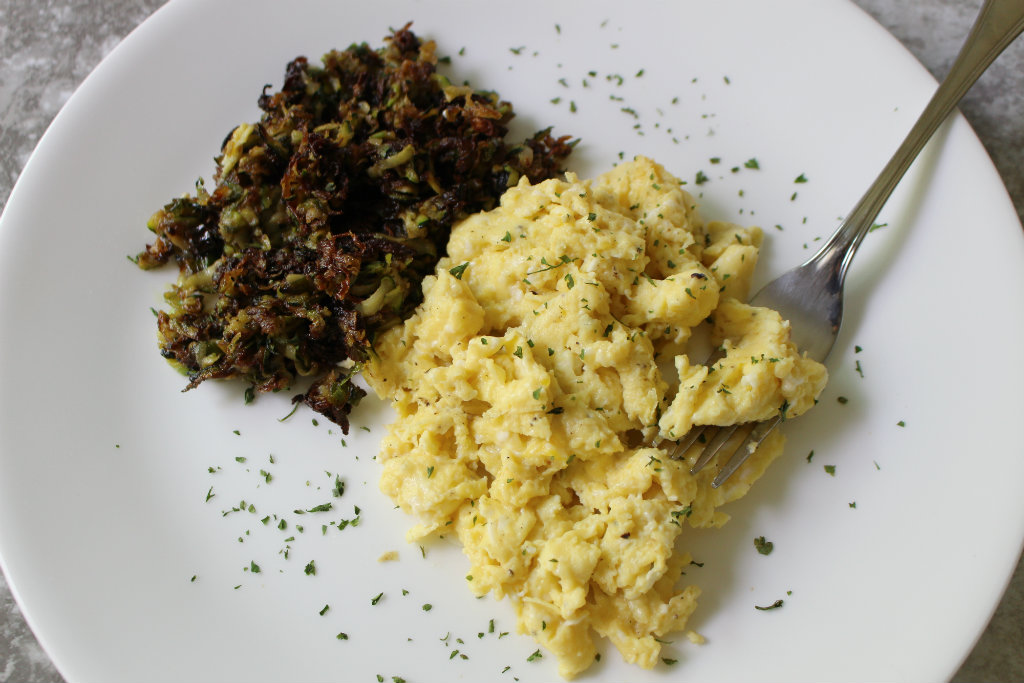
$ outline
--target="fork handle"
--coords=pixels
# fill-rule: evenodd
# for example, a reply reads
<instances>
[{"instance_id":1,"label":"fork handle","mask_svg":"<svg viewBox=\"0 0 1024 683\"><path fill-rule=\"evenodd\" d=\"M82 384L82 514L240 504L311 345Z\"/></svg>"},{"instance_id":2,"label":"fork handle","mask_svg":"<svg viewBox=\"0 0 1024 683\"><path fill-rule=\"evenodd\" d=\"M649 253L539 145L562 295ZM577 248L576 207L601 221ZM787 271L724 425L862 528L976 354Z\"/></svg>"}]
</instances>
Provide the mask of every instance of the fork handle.
<instances>
[{"instance_id":1,"label":"fork handle","mask_svg":"<svg viewBox=\"0 0 1024 683\"><path fill-rule=\"evenodd\" d=\"M846 272L854 254L897 185L927 142L989 65L1024 29L1024 0L986 0L948 75L941 83L907 136L879 175L840 226L819 251L799 268L808 269L837 291L841 291ZM782 420L780 415L750 427L750 431L712 482L712 487L717 488L742 465L757 446ZM707 449L690 470L694 474L706 465L724 444L717 444L715 449ZM737 428L733 428L722 440L727 440ZM681 450L676 450L676 457L681 457ZM687 440L686 448L694 441Z\"/></svg>"},{"instance_id":2,"label":"fork handle","mask_svg":"<svg viewBox=\"0 0 1024 683\"><path fill-rule=\"evenodd\" d=\"M817 264L834 272L840 287L854 254L897 185L927 142L982 73L994 60L1024 29L1024 0L986 0L951 69L896 152L835 233L805 265Z\"/></svg>"}]
</instances>

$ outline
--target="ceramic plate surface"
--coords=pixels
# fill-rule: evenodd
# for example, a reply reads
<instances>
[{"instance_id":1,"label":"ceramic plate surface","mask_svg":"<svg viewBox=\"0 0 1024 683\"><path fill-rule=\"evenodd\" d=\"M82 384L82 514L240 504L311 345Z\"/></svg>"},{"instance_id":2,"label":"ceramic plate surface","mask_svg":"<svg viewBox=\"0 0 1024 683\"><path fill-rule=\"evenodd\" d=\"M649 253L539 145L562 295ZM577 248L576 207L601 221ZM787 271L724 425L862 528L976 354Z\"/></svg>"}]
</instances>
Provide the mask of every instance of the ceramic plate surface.
<instances>
[{"instance_id":1,"label":"ceramic plate surface","mask_svg":"<svg viewBox=\"0 0 1024 683\"><path fill-rule=\"evenodd\" d=\"M588 177L638 153L652 156L689 184L705 217L761 225L767 234L758 276L763 283L806 257L859 197L921 111L936 83L896 41L851 4L837 0L516 3L223 0L174 0L136 30L90 76L55 120L19 179L0 224L0 555L12 588L38 638L69 681L139 681L472 681L557 681L553 656L528 661L537 644L516 632L509 602L473 598L464 585L467 563L456 546L406 544L403 533L413 523L377 490L376 450L392 410L371 397L357 409L348 438L302 409L287 421L288 396L264 396L247 407L241 385L209 383L190 393L157 353L152 313L172 272L141 272L126 260L150 239L144 223L152 212L214 171L212 158L234 124L258 119L257 99L265 83L279 89L286 62L363 41L377 47L390 29L411 21L418 35L435 39L453 80L497 91L517 108L515 137L546 126L581 139L569 167ZM695 557L705 564L687 573L705 591L691 625L708 639L701 647L677 636L652 672L625 665L610 646L583 680L686 681L939 680L952 674L980 634L1012 573L1024 536L1024 462L1018 424L1024 412L1024 365L1016 359L1024 330L1024 234L998 176L968 125L956 116L938 133L891 200L850 271L846 322L830 361L831 381L813 413L789 424L787 453L731 512L733 519L721 532L691 534ZM775 543L771 556L757 554L751 539L763 535ZM330 498L335 475L348 484L343 498ZM295 514L331 500L331 514ZM754 610L782 598L782 609ZM377 562L394 549L400 561Z\"/></svg>"}]
</instances>

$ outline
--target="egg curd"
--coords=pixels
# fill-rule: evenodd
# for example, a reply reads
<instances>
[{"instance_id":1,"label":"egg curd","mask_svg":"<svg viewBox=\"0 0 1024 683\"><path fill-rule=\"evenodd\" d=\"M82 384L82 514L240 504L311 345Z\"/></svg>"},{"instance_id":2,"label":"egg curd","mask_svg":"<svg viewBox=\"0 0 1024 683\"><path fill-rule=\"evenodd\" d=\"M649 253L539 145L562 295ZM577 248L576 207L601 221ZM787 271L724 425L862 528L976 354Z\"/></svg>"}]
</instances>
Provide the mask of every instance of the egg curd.
<instances>
[{"instance_id":1,"label":"egg curd","mask_svg":"<svg viewBox=\"0 0 1024 683\"><path fill-rule=\"evenodd\" d=\"M532 185L525 179L505 194L498 209L463 220L451 233L447 256L423 283L425 300L409 320L380 337L364 375L377 395L390 398L398 415L382 442L380 489L419 521L409 532L410 540L455 534L470 561L466 585L476 594L511 599L519 627L557 657L561 676L569 679L588 668L597 655L596 635L607 637L628 661L650 669L658 660L663 637L684 628L700 590L680 580L691 559L685 548L685 527L720 527L729 517L719 507L742 496L781 451L783 439L777 429L722 487L711 489L715 465L694 476L688 471L697 449L677 461L669 457L671 443L697 424L721 425L765 419L783 410L790 419L811 407L827 380L824 366L800 355L789 339L789 326L776 312L745 304L762 237L760 229L702 220L680 181L650 159L638 158L589 181L572 175ZM710 368L686 353L705 327L727 355ZM659 360L673 362L675 370L659 368Z\"/></svg>"}]
</instances>

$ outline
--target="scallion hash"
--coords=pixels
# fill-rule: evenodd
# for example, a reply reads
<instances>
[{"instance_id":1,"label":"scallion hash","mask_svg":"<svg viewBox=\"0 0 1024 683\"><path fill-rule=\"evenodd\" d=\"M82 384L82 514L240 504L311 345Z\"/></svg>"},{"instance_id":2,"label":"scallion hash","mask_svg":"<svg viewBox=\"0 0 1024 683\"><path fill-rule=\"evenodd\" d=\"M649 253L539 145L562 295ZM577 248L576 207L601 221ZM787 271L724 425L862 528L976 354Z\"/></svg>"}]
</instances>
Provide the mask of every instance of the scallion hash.
<instances>
[{"instance_id":1,"label":"scallion hash","mask_svg":"<svg viewBox=\"0 0 1024 683\"><path fill-rule=\"evenodd\" d=\"M514 108L495 93L453 84L439 72L434 42L419 39L407 25L390 33L379 50L360 43L325 55L317 67L301 56L287 66L281 91L272 93L266 85L258 101L262 114L258 122L238 124L226 138L217 159L212 191L199 180L194 193L171 200L147 222L157 238L133 260L145 270L176 261L180 275L164 294L167 309L156 312L160 353L188 376L187 390L213 378L240 378L249 385L245 395L290 389L299 376L313 379L307 391L294 397L348 430L348 414L365 392L350 380L370 354L375 334L405 319L422 299L420 280L432 272L445 247L453 223L473 213L494 208L503 192L525 176L535 183L556 175L575 143L546 129L515 145L505 141Z\"/></svg>"}]
</instances>

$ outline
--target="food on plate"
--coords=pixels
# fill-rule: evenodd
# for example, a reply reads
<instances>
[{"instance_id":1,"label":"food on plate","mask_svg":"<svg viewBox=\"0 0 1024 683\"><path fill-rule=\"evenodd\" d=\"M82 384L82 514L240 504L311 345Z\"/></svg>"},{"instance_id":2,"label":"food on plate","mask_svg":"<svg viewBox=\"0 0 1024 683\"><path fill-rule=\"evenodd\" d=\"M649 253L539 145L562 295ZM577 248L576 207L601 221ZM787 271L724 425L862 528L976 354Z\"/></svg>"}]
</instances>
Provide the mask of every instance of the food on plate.
<instances>
[{"instance_id":1,"label":"food on plate","mask_svg":"<svg viewBox=\"0 0 1024 683\"><path fill-rule=\"evenodd\" d=\"M782 411L791 419L810 408L827 380L824 366L800 354L790 341L788 324L774 311L744 304L762 237L760 230L716 221L704 222L680 181L651 159L639 157L589 181L568 175L533 184L524 177L503 196L499 207L458 222L433 275L423 279L424 299L410 318L378 337L363 375L377 394L391 399L398 415L382 441L380 488L404 510L418 518L409 539L455 535L471 563L465 582L474 593L512 600L520 627L558 657L560 674L569 679L591 666L597 652L595 634L609 638L626 660L647 668L656 665L665 635L684 629L700 590L683 575L692 559L686 550L687 527L720 527L729 517L719 507L742 496L782 449L783 437L776 430L722 488L709 487L715 467L690 475L692 453L677 461L657 442L681 437L693 424L728 424L763 419ZM710 368L690 353L707 330L727 354ZM659 360L674 362L674 373L659 369Z\"/></svg>"},{"instance_id":2,"label":"food on plate","mask_svg":"<svg viewBox=\"0 0 1024 683\"><path fill-rule=\"evenodd\" d=\"M157 314L160 353L188 376L188 390L211 378L240 378L251 385L246 395L289 388L298 376L313 377L312 385L300 399L347 430L350 408L365 392L349 380L366 357L375 334L407 317L421 300L420 278L432 272L455 220L495 206L500 195L524 177L538 182L554 175L571 150L571 142L544 129L519 144L504 141L514 109L494 93L451 83L438 70L434 42L420 40L407 26L392 33L379 50L360 44L326 54L318 67L301 57L288 64L281 91L259 96L260 121L240 124L227 137L217 158L212 192L198 182L195 193L174 199L152 216L148 225L157 237L135 260L143 269L158 267L173 259L179 267L178 279L164 294L169 309Z\"/></svg>"}]
</instances>

